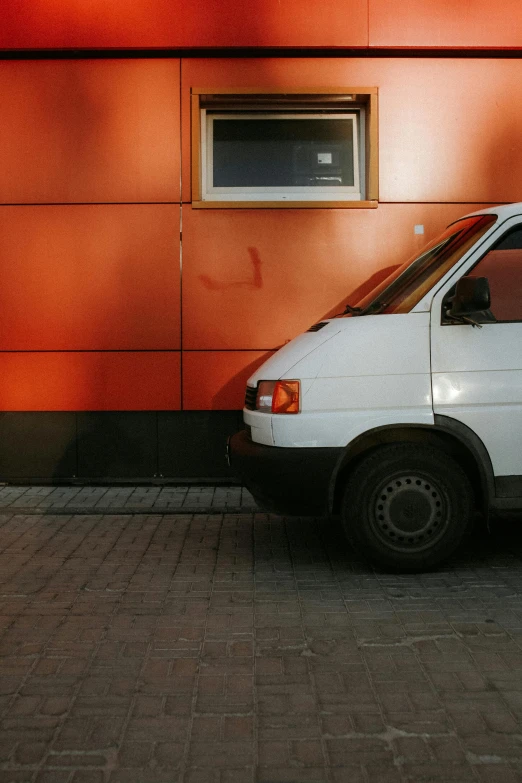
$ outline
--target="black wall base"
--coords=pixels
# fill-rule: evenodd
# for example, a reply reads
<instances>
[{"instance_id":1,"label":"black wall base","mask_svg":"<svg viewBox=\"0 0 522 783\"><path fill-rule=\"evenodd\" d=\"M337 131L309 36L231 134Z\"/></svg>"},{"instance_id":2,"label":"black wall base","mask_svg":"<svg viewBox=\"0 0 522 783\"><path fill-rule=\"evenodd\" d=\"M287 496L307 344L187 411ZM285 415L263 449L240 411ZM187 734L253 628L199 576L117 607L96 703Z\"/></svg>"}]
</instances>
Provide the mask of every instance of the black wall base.
<instances>
[{"instance_id":1,"label":"black wall base","mask_svg":"<svg viewBox=\"0 0 522 783\"><path fill-rule=\"evenodd\" d=\"M0 412L0 481L10 483L27 483L116 482L150 481L155 483L202 480L233 481L233 476L225 461L226 437L242 428L242 413L238 411L163 411L155 412Z\"/></svg>"}]
</instances>

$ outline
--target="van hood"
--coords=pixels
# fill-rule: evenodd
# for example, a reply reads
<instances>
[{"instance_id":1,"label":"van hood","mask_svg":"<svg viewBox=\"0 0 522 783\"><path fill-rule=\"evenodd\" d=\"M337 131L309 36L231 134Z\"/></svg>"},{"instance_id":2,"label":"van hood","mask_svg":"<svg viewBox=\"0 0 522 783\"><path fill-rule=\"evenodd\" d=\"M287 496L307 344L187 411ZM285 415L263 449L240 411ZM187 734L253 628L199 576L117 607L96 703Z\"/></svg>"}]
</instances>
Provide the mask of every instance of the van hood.
<instances>
[{"instance_id":1,"label":"van hood","mask_svg":"<svg viewBox=\"0 0 522 783\"><path fill-rule=\"evenodd\" d=\"M326 324L316 331L308 330L287 343L261 365L247 381L247 385L255 387L259 380L275 380L291 377L291 369L298 363L336 336L341 330L343 325L339 319L321 321L320 324Z\"/></svg>"},{"instance_id":2,"label":"van hood","mask_svg":"<svg viewBox=\"0 0 522 783\"><path fill-rule=\"evenodd\" d=\"M291 341L265 362L248 380L248 385L255 387L260 380L296 379L313 381L319 374L323 377L379 376L430 372L429 328L430 324L430 312L401 314L382 314L343 318L331 320L317 332L306 332Z\"/></svg>"}]
</instances>

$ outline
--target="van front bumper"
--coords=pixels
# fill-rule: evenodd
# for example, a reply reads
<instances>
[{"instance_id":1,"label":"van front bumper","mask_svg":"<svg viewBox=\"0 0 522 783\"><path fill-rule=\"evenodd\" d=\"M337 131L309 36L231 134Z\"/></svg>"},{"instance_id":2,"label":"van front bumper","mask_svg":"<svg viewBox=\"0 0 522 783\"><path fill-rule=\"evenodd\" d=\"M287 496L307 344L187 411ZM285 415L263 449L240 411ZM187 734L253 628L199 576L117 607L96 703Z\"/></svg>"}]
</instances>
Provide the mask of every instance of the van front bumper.
<instances>
[{"instance_id":1,"label":"van front bumper","mask_svg":"<svg viewBox=\"0 0 522 783\"><path fill-rule=\"evenodd\" d=\"M328 513L328 503L329 489L333 472L342 452L341 448L329 447L315 448L307 447L297 448L269 446L255 443L246 431L242 430L229 439L227 450L229 463L234 473L262 507L276 513L299 515L322 515Z\"/></svg>"}]
</instances>

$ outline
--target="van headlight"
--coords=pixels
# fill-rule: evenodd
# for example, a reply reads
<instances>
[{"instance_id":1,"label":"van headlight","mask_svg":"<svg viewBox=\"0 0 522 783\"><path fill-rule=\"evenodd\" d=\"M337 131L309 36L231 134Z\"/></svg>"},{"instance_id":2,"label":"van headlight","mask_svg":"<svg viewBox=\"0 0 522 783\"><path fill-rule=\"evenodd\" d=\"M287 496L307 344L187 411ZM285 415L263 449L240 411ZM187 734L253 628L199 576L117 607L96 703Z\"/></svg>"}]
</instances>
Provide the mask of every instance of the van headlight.
<instances>
[{"instance_id":1,"label":"van headlight","mask_svg":"<svg viewBox=\"0 0 522 783\"><path fill-rule=\"evenodd\" d=\"M263 412L279 414L290 414L299 413L300 407L300 380L280 380L278 381L261 381L258 383L256 399L256 410Z\"/></svg>"}]
</instances>

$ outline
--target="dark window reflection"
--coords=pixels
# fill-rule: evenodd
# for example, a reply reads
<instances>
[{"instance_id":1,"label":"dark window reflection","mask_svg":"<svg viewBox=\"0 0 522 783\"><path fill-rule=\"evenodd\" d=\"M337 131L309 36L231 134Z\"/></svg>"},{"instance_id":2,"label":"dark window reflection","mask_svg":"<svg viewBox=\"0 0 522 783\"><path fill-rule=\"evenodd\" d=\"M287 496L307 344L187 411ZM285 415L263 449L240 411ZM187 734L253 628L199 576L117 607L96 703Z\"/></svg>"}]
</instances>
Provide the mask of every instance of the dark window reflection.
<instances>
[{"instance_id":1,"label":"dark window reflection","mask_svg":"<svg viewBox=\"0 0 522 783\"><path fill-rule=\"evenodd\" d=\"M354 186L354 156L353 121L349 119L213 119L213 187L237 187Z\"/></svg>"}]
</instances>

